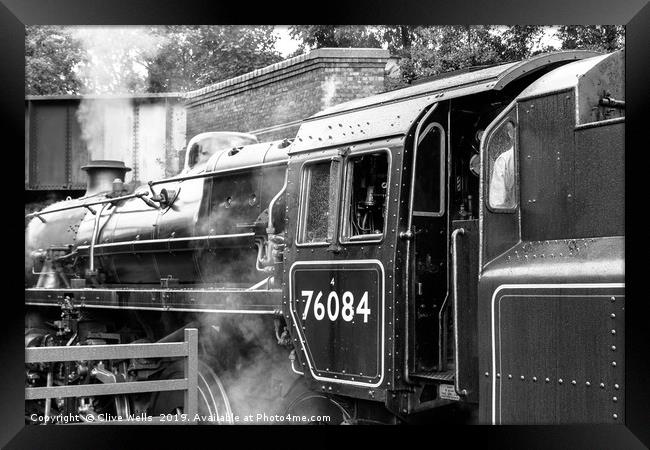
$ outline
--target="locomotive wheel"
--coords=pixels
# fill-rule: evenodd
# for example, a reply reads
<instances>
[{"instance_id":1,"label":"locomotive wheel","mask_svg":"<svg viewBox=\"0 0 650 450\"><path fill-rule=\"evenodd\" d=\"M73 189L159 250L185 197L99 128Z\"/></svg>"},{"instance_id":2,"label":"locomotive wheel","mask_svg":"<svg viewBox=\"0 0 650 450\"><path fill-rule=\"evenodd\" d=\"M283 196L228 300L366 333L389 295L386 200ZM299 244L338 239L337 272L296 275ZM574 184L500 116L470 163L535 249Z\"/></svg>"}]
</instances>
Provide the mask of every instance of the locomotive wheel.
<instances>
[{"instance_id":1,"label":"locomotive wheel","mask_svg":"<svg viewBox=\"0 0 650 450\"><path fill-rule=\"evenodd\" d=\"M346 405L337 399L309 389L307 385L302 378L297 380L291 389L286 395L284 404L286 405L283 409L283 415L297 416L306 418L306 420L294 421L289 422L293 424L316 425L339 425L351 422L351 416Z\"/></svg>"},{"instance_id":2,"label":"locomotive wheel","mask_svg":"<svg viewBox=\"0 0 650 450\"><path fill-rule=\"evenodd\" d=\"M199 360L198 369L198 392L197 399L199 416L203 417L202 423L213 424L232 424L233 416L229 398L221 380L207 364ZM184 393L180 391L158 392L152 400L151 412L155 416L162 414L175 414L183 411ZM183 372L182 361L177 361L162 372L161 379L183 378Z\"/></svg>"}]
</instances>

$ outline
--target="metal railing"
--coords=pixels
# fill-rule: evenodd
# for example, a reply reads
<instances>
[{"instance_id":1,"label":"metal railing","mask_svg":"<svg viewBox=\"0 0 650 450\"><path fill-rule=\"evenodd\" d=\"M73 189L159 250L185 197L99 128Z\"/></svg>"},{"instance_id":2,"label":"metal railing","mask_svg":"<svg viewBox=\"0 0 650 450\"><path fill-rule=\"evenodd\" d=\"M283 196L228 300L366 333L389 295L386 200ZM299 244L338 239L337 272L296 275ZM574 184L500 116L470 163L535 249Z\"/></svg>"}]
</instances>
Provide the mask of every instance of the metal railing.
<instances>
[{"instance_id":1,"label":"metal railing","mask_svg":"<svg viewBox=\"0 0 650 450\"><path fill-rule=\"evenodd\" d=\"M147 392L174 391L184 391L184 412L191 422L197 413L198 355L198 330L194 328L184 329L184 342L129 344L74 346L37 347L25 349L25 363L43 363L90 360L94 361L153 358L184 357L184 378L176 379L77 385L61 386L31 387L25 388L25 400L73 397L85 397L105 395L131 394Z\"/></svg>"}]
</instances>

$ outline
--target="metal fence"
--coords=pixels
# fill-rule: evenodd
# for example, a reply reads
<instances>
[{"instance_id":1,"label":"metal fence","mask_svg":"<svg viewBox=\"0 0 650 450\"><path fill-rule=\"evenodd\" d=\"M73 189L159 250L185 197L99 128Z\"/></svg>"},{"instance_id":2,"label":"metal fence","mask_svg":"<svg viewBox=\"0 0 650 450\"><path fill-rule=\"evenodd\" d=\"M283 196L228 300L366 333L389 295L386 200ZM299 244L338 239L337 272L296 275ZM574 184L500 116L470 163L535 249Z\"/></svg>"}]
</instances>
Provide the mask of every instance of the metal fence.
<instances>
[{"instance_id":1,"label":"metal fence","mask_svg":"<svg viewBox=\"0 0 650 450\"><path fill-rule=\"evenodd\" d=\"M167 391L185 391L184 400L184 412L190 420L197 414L198 352L198 330L194 328L184 329L184 342L104 345L72 346L38 347L25 349L25 363L40 363L94 360L111 360L176 357L184 357L184 378L176 379L77 385L61 386L29 387L25 389L25 400L73 397L82 397Z\"/></svg>"}]
</instances>

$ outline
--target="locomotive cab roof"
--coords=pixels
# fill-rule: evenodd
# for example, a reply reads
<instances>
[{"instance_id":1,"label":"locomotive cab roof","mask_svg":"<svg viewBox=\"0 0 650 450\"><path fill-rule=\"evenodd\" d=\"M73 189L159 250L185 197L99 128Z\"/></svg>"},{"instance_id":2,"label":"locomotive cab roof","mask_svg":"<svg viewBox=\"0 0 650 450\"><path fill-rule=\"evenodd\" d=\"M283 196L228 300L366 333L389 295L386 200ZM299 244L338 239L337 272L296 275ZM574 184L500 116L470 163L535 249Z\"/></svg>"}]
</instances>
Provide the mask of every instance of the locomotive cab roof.
<instances>
[{"instance_id":1,"label":"locomotive cab roof","mask_svg":"<svg viewBox=\"0 0 650 450\"><path fill-rule=\"evenodd\" d=\"M290 153L295 153L354 142L406 134L417 117L432 104L441 101L491 91L501 91L516 81L535 72L541 73L570 62L601 55L592 51L562 51L539 55L524 61L502 64L482 69L441 78L428 82L340 104L324 110L310 117L302 123ZM371 108L375 110L371 120L367 112Z\"/></svg>"}]
</instances>

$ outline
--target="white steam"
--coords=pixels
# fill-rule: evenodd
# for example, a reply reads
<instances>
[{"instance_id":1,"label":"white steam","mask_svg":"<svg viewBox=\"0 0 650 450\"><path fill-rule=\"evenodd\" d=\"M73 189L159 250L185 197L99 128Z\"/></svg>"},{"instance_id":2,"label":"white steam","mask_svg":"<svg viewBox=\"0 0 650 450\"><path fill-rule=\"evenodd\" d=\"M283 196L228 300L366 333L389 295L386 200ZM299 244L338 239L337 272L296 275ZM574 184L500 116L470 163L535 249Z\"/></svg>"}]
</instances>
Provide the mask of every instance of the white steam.
<instances>
[{"instance_id":1,"label":"white steam","mask_svg":"<svg viewBox=\"0 0 650 450\"><path fill-rule=\"evenodd\" d=\"M342 84L341 80L333 79L330 78L322 83L323 95L322 99L323 103L323 109L328 108L339 102L334 102L335 97L339 86Z\"/></svg>"},{"instance_id":2,"label":"white steam","mask_svg":"<svg viewBox=\"0 0 650 450\"><path fill-rule=\"evenodd\" d=\"M85 51L87 56L86 60L79 64L75 69L83 85L83 94L111 94L140 92L144 90L147 72L147 61L154 57L159 50L165 43L162 35L157 34L153 28L141 27L92 26L88 27L69 27L70 32L74 38L80 42Z\"/></svg>"},{"instance_id":3,"label":"white steam","mask_svg":"<svg viewBox=\"0 0 650 450\"><path fill-rule=\"evenodd\" d=\"M82 92L84 96L77 112L77 119L81 129L81 136L86 145L89 160L122 160L129 166L136 165L141 168L138 178L143 179L158 178L164 171L164 129L165 125L164 106L159 107L163 112L156 111L155 118L158 122L152 130L147 122L147 127L135 128L135 110L133 100L128 94L146 91L147 61L154 57L165 43L164 38L150 27L83 26L69 28L71 35L80 42L86 53L87 58L74 69L82 83ZM154 155L154 162L147 159L153 155L134 155L135 139L160 148L162 155ZM126 178L127 183L132 180L134 172L128 172ZM159 161L155 161L155 156L162 160L162 170ZM162 137L158 136L162 130Z\"/></svg>"}]
</instances>

